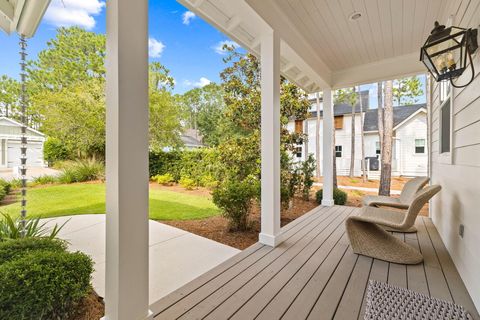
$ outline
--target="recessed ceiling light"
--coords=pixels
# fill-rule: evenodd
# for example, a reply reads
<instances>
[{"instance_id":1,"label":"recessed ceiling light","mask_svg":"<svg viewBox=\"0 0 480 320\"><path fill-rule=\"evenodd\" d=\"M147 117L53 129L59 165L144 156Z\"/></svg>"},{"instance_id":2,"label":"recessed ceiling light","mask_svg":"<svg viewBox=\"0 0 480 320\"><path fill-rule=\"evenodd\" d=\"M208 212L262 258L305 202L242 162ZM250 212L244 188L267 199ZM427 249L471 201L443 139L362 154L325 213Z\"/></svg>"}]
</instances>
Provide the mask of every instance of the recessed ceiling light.
<instances>
[{"instance_id":1,"label":"recessed ceiling light","mask_svg":"<svg viewBox=\"0 0 480 320\"><path fill-rule=\"evenodd\" d=\"M349 20L354 21L360 19L362 16L363 15L359 12L354 12L350 14L349 19Z\"/></svg>"}]
</instances>

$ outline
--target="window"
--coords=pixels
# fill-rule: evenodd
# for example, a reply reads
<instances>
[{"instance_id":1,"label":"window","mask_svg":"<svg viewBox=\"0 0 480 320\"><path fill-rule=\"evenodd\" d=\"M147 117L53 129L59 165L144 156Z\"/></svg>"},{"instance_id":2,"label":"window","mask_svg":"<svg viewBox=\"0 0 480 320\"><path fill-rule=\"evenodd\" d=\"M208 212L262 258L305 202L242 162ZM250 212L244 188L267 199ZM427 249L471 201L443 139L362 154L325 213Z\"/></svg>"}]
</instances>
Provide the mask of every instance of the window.
<instances>
[{"instance_id":1,"label":"window","mask_svg":"<svg viewBox=\"0 0 480 320\"><path fill-rule=\"evenodd\" d=\"M376 148L375 146L376 150L376 155L380 155L381 153L381 148L379 140L378 142L377 140L375 144Z\"/></svg>"},{"instance_id":2,"label":"window","mask_svg":"<svg viewBox=\"0 0 480 320\"><path fill-rule=\"evenodd\" d=\"M424 154L425 152L425 139L415 139L415 153L418 154Z\"/></svg>"},{"instance_id":3,"label":"window","mask_svg":"<svg viewBox=\"0 0 480 320\"><path fill-rule=\"evenodd\" d=\"M302 156L302 147L300 146L301 147L296 147L295 154L296 152L296 157L299 158L303 157Z\"/></svg>"},{"instance_id":4,"label":"window","mask_svg":"<svg viewBox=\"0 0 480 320\"><path fill-rule=\"evenodd\" d=\"M301 120L295 120L295 133L300 134L304 133L303 132L303 121Z\"/></svg>"},{"instance_id":5,"label":"window","mask_svg":"<svg viewBox=\"0 0 480 320\"><path fill-rule=\"evenodd\" d=\"M335 146L335 151L336 157L342 157L342 146Z\"/></svg>"},{"instance_id":6,"label":"window","mask_svg":"<svg viewBox=\"0 0 480 320\"><path fill-rule=\"evenodd\" d=\"M339 116L335 116L334 119L334 125L336 130L338 129L342 129L343 127L343 115Z\"/></svg>"},{"instance_id":7,"label":"window","mask_svg":"<svg viewBox=\"0 0 480 320\"><path fill-rule=\"evenodd\" d=\"M450 124L451 118L451 98L449 98L441 105L440 112L440 131L439 129L440 137L440 153L446 153L450 152L450 144L451 128Z\"/></svg>"}]
</instances>

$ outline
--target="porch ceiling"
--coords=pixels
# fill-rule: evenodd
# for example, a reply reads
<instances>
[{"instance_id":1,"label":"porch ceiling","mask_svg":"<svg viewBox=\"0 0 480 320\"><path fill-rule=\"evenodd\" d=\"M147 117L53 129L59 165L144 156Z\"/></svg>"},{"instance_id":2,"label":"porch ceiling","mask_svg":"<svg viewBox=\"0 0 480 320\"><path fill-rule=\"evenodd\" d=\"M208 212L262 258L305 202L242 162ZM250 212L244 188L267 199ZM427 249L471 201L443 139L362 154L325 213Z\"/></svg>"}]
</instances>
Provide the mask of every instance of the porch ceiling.
<instances>
[{"instance_id":1,"label":"porch ceiling","mask_svg":"<svg viewBox=\"0 0 480 320\"><path fill-rule=\"evenodd\" d=\"M22 34L28 38L33 36L36 31L51 0L0 0L0 29L8 34L15 32Z\"/></svg>"},{"instance_id":2,"label":"porch ceiling","mask_svg":"<svg viewBox=\"0 0 480 320\"><path fill-rule=\"evenodd\" d=\"M201 16L251 52L258 54L260 38L265 30L272 28L279 32L282 42L282 74L309 92L313 92L325 87L337 88L426 72L419 60L419 49L430 32L436 20L446 24L448 19L457 12L463 2L456 0L354 0L177 0ZM358 11L362 16L357 20L351 20L350 15Z\"/></svg>"}]
</instances>

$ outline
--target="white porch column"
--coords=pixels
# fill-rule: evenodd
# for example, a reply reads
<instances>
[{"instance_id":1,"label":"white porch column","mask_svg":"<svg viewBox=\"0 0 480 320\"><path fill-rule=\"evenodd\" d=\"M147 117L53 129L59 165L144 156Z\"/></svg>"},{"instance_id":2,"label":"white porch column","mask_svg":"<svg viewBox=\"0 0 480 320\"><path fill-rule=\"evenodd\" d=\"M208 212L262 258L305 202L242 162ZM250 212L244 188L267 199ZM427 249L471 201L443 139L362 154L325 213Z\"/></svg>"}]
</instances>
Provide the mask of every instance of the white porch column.
<instances>
[{"instance_id":1,"label":"white porch column","mask_svg":"<svg viewBox=\"0 0 480 320\"><path fill-rule=\"evenodd\" d=\"M104 319L113 320L135 320L154 319L149 310L148 247L149 230L148 225L148 70L148 0L108 0L107 6L106 98L107 102L106 131L106 295L106 314Z\"/></svg>"},{"instance_id":2,"label":"white porch column","mask_svg":"<svg viewBox=\"0 0 480 320\"><path fill-rule=\"evenodd\" d=\"M334 126L333 99L333 93L331 89L324 89L323 92L323 194L322 205L327 206L334 206L333 193L333 134Z\"/></svg>"},{"instance_id":3,"label":"white porch column","mask_svg":"<svg viewBox=\"0 0 480 320\"><path fill-rule=\"evenodd\" d=\"M280 230L280 184L280 40L278 35L273 30L264 35L261 40L261 154L261 232L259 236L259 241L264 244L271 246L277 246L280 242L279 238Z\"/></svg>"}]
</instances>

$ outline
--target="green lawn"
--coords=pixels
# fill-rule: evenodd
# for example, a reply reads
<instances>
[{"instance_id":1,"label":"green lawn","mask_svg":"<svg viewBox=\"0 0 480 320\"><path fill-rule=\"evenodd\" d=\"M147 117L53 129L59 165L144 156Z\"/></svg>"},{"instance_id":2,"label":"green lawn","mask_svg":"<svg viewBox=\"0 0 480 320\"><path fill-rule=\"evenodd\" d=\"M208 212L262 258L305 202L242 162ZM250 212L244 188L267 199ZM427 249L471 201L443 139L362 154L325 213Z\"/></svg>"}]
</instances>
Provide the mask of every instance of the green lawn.
<instances>
[{"instance_id":1,"label":"green lawn","mask_svg":"<svg viewBox=\"0 0 480 320\"><path fill-rule=\"evenodd\" d=\"M29 188L27 195L27 210L29 216L55 217L57 216L87 214L98 214L105 213L105 184L98 184L79 183L77 184L44 186L46 187ZM152 188L150 190L150 218L160 220L181 220L200 219L220 214L219 209L206 197ZM19 203L9 205L0 207L0 212L14 215L18 215L20 206Z\"/></svg>"}]
</instances>

